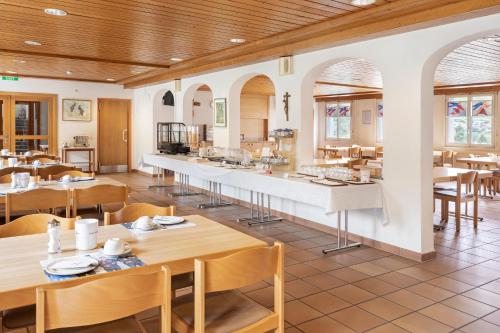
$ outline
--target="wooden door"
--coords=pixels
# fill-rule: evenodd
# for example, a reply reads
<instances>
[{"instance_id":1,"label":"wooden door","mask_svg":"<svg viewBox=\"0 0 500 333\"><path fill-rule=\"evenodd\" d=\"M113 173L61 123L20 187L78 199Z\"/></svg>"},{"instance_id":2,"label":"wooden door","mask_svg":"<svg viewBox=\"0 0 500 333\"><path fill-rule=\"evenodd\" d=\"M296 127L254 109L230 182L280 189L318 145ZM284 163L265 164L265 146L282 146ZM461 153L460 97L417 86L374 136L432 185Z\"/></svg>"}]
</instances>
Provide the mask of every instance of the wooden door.
<instances>
[{"instance_id":1,"label":"wooden door","mask_svg":"<svg viewBox=\"0 0 500 333\"><path fill-rule=\"evenodd\" d=\"M120 99L98 99L98 160L100 173L121 172L130 172L130 142L129 138L130 112L131 101Z\"/></svg>"},{"instance_id":2,"label":"wooden door","mask_svg":"<svg viewBox=\"0 0 500 333\"><path fill-rule=\"evenodd\" d=\"M9 109L10 111L10 96L4 95L0 95L0 149L9 148L9 122L8 118L10 114Z\"/></svg>"}]
</instances>

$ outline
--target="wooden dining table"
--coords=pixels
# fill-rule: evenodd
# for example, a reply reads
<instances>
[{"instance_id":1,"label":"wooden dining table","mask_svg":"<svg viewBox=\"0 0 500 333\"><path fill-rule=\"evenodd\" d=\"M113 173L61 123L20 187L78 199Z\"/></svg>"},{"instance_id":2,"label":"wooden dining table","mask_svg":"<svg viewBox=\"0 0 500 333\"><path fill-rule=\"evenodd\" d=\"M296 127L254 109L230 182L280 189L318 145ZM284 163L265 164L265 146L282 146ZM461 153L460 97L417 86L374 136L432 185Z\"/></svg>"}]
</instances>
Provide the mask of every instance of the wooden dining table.
<instances>
[{"instance_id":1,"label":"wooden dining table","mask_svg":"<svg viewBox=\"0 0 500 333\"><path fill-rule=\"evenodd\" d=\"M443 167L433 167L433 183L437 183L448 182L456 181L458 174L472 171L476 171L478 173L479 179L487 179L493 177L493 172L486 170L473 170L461 168Z\"/></svg>"},{"instance_id":2,"label":"wooden dining table","mask_svg":"<svg viewBox=\"0 0 500 333\"><path fill-rule=\"evenodd\" d=\"M158 230L145 233L138 233L126 228L122 224L98 227L98 248L102 246L107 239L118 237L130 243L132 250L132 254L137 256L145 266L72 278L68 283L77 284L95 279L104 275L111 276L136 272L139 273L156 271L160 269L162 265L169 265L173 275L194 271L194 258L211 258L224 256L238 251L267 245L267 243L219 223L198 215L184 216L187 222L192 222L194 226L175 229ZM73 230L61 231L62 254L47 255L48 234L40 234L0 239L0 310L3 310L35 303L35 291L37 287L46 286L52 283L45 274L40 262L44 260L88 253L97 251L75 251L75 235Z\"/></svg>"},{"instance_id":3,"label":"wooden dining table","mask_svg":"<svg viewBox=\"0 0 500 333\"><path fill-rule=\"evenodd\" d=\"M467 166L471 169L480 169L484 167L486 168L500 166L500 157L465 157L463 158L457 158L456 162L458 163L462 163L467 164Z\"/></svg>"},{"instance_id":4,"label":"wooden dining table","mask_svg":"<svg viewBox=\"0 0 500 333\"><path fill-rule=\"evenodd\" d=\"M98 177L94 180L85 181L69 182L62 182L54 180L50 181L40 181L38 187L38 188L42 188L60 190L64 190L82 188L87 188L98 185L107 185L126 186L126 184L120 182L112 178L106 177ZM22 189L12 189L9 183L0 183L0 204L5 203L6 196L5 194L9 192L14 193L24 190ZM31 189L25 189L29 191Z\"/></svg>"}]
</instances>

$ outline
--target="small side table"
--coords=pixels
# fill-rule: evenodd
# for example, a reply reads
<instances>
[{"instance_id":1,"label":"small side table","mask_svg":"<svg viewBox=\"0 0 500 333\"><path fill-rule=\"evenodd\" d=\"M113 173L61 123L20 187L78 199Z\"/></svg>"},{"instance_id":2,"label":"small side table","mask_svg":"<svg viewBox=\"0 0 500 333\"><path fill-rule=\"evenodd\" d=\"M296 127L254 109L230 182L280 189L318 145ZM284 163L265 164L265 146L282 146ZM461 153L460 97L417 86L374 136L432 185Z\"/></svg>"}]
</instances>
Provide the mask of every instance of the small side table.
<instances>
[{"instance_id":1,"label":"small side table","mask_svg":"<svg viewBox=\"0 0 500 333\"><path fill-rule=\"evenodd\" d=\"M68 158L68 153L71 152L88 152L88 168L89 172L94 172L96 163L95 156L95 148L93 147L63 147L62 150L62 162L65 163L69 163ZM77 162L73 164L75 164L82 163L86 163L84 162Z\"/></svg>"}]
</instances>

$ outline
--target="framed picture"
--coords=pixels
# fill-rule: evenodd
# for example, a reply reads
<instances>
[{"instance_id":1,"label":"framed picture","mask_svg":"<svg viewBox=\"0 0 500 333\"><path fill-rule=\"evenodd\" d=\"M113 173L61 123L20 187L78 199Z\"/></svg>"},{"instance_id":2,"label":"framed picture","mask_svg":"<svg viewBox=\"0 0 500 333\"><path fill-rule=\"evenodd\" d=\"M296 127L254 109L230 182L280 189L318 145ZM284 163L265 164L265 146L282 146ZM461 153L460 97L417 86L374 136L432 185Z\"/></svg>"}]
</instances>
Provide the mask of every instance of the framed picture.
<instances>
[{"instance_id":1,"label":"framed picture","mask_svg":"<svg viewBox=\"0 0 500 333\"><path fill-rule=\"evenodd\" d=\"M90 122L91 120L92 108L91 110L92 101L90 100L65 99L64 99L63 98L62 105L62 121L85 121Z\"/></svg>"},{"instance_id":2,"label":"framed picture","mask_svg":"<svg viewBox=\"0 0 500 333\"><path fill-rule=\"evenodd\" d=\"M217 127L226 127L227 125L226 101L226 98L218 98L214 99L214 126Z\"/></svg>"},{"instance_id":3,"label":"framed picture","mask_svg":"<svg viewBox=\"0 0 500 333\"><path fill-rule=\"evenodd\" d=\"M362 119L361 123L364 124L371 124L371 110L363 110L362 113Z\"/></svg>"}]
</instances>

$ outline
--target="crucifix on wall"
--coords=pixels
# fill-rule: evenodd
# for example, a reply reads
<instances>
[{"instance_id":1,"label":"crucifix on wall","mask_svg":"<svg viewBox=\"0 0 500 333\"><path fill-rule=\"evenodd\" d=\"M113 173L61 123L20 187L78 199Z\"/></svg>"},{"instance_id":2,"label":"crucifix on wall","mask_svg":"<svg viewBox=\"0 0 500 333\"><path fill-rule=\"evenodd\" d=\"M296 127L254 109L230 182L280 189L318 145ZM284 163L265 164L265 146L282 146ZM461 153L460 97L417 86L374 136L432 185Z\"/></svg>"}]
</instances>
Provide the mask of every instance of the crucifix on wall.
<instances>
[{"instance_id":1,"label":"crucifix on wall","mask_svg":"<svg viewBox=\"0 0 500 333\"><path fill-rule=\"evenodd\" d=\"M289 121L289 99L291 96L287 91L283 96L284 110L286 118L286 121Z\"/></svg>"}]
</instances>

